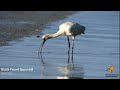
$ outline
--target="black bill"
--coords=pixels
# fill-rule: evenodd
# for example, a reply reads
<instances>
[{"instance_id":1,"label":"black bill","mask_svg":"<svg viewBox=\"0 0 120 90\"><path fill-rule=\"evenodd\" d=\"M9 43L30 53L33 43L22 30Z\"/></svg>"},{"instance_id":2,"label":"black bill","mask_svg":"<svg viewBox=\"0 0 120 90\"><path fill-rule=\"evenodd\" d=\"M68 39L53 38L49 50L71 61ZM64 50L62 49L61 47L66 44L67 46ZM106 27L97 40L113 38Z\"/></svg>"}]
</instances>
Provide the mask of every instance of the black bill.
<instances>
[{"instance_id":1,"label":"black bill","mask_svg":"<svg viewBox=\"0 0 120 90\"><path fill-rule=\"evenodd\" d=\"M45 42L45 41L44 39L38 51L38 53L41 53Z\"/></svg>"}]
</instances>

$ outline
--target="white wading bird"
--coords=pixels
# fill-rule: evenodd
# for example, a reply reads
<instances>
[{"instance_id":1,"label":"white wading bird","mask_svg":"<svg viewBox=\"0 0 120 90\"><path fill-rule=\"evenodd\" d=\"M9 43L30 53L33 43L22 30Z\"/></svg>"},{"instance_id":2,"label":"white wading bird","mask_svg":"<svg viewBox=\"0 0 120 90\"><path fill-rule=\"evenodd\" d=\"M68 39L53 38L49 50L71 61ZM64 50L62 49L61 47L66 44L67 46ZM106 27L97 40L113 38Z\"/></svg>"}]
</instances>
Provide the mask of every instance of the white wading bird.
<instances>
[{"instance_id":1,"label":"white wading bird","mask_svg":"<svg viewBox=\"0 0 120 90\"><path fill-rule=\"evenodd\" d=\"M62 35L67 36L69 49L70 51L70 45L69 38L71 35L73 40L72 47L72 54L73 52L74 44L74 40L76 35L85 34L85 27L77 23L71 22L66 22L62 24L59 26L59 31L57 33L51 34L47 34L43 35L42 39L43 41L38 51L38 54L40 52L41 54L43 46L46 40L57 37Z\"/></svg>"}]
</instances>

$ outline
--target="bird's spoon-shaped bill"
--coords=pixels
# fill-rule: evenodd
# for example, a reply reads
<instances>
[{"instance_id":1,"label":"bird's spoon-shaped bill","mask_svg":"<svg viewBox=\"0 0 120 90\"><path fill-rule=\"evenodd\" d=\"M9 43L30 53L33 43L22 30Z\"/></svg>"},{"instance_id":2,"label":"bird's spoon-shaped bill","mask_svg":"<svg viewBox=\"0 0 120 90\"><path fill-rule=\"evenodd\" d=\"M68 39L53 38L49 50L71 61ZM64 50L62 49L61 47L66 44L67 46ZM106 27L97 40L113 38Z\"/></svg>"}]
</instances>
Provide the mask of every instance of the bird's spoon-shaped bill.
<instances>
[{"instance_id":1,"label":"bird's spoon-shaped bill","mask_svg":"<svg viewBox=\"0 0 120 90\"><path fill-rule=\"evenodd\" d=\"M41 53L45 42L45 40L43 40L41 45L40 46L40 47L38 51L38 53Z\"/></svg>"}]
</instances>

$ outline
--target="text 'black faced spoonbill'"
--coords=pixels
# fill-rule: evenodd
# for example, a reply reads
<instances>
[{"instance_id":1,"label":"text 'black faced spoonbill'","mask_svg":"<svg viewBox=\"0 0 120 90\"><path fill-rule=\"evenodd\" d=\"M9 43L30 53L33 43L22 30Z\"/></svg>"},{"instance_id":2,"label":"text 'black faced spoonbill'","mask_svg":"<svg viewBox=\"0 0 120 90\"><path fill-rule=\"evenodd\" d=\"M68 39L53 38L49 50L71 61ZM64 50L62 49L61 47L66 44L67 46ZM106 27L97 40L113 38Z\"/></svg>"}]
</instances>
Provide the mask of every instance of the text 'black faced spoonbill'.
<instances>
[{"instance_id":1,"label":"text 'black faced spoonbill'","mask_svg":"<svg viewBox=\"0 0 120 90\"><path fill-rule=\"evenodd\" d=\"M76 35L85 34L85 27L77 23L73 22L66 22L62 24L59 26L59 31L57 33L51 34L47 34L43 35L42 40L43 40L41 45L38 51L38 53L41 53L42 51L43 46L46 40L60 36L65 35L63 36L67 36L69 49L70 51L70 46L69 37L72 36L72 41L73 39L72 46L72 51L74 47L74 40Z\"/></svg>"}]
</instances>

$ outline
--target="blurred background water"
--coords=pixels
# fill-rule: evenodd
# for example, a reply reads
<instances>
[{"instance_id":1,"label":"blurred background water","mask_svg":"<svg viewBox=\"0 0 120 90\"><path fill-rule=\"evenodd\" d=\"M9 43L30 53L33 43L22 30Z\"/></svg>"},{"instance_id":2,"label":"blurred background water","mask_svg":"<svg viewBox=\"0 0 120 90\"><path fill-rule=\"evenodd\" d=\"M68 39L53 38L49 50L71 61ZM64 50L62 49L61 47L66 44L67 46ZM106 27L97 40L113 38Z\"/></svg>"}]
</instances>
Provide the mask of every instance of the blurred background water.
<instances>
[{"instance_id":1,"label":"blurred background water","mask_svg":"<svg viewBox=\"0 0 120 90\"><path fill-rule=\"evenodd\" d=\"M0 71L0 79L53 79L59 79L63 78L65 79L69 78L84 79L118 79L119 77L119 11L80 11L62 20L57 21L50 24L43 30L38 34L40 34L40 38L36 38L35 36L27 37L24 38L19 41L13 41L9 43L12 45L1 47L0 48L0 68L33 68L33 71ZM84 35L82 35L76 36L74 50L74 59L73 57L74 62L68 64L68 45L67 38L64 36L59 37L52 39L49 40L45 43L42 55L38 56L37 52L39 47L41 43L41 38L43 34L52 33L53 33L57 32L59 28L58 28L60 24L61 24L66 21L71 21L76 22L86 27L86 30ZM110 66L114 66L115 68L112 73L107 70ZM45 63L46 64L42 64L42 59ZM112 75L110 76L105 76L107 75Z\"/></svg>"}]
</instances>

